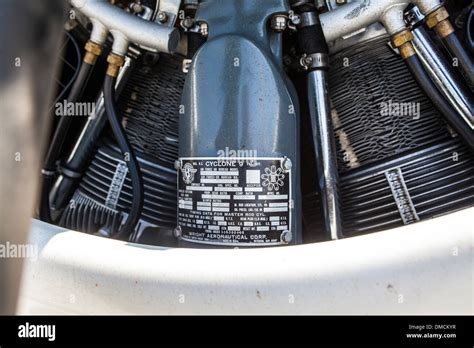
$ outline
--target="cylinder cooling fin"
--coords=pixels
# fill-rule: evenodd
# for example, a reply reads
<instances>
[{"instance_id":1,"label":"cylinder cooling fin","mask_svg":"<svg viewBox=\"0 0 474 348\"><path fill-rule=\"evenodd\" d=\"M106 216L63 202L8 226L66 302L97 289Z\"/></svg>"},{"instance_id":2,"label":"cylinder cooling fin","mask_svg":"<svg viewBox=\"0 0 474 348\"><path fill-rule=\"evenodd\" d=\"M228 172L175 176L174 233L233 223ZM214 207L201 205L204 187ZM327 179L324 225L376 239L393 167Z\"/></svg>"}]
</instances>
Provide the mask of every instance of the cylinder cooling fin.
<instances>
[{"instance_id":1,"label":"cylinder cooling fin","mask_svg":"<svg viewBox=\"0 0 474 348\"><path fill-rule=\"evenodd\" d=\"M327 239L325 222L328 214L323 212L324 200L319 196L318 177L308 106L307 85L283 68L281 63L290 34L270 30L263 18L289 11L286 0L276 1L273 9L237 6L228 2L217 15L211 5L220 2L211 0L202 3L197 12L192 34L200 38L184 62L180 55L146 53L138 59L117 101L123 127L139 162L144 188L144 206L137 228L140 242L197 248L197 244L251 246L296 244ZM330 118L335 148L338 179L338 196L343 238L413 223L474 205L474 155L421 89L398 53L389 45L390 37L385 33L330 53L327 75ZM110 236L119 230L132 206L132 185L126 164L110 130L105 128L86 169L69 203L61 214L59 224L70 229ZM237 10L247 20L223 25L220 17L234 18ZM217 31L201 37L203 23ZM248 75L260 77L247 83ZM230 63L222 58L230 55L234 58ZM240 153L251 158L234 159Z\"/></svg>"},{"instance_id":2,"label":"cylinder cooling fin","mask_svg":"<svg viewBox=\"0 0 474 348\"><path fill-rule=\"evenodd\" d=\"M418 86L404 63L388 44L388 35L354 45L332 55L329 84L332 106L332 117L338 153L338 170L340 177L341 208L344 237L377 231L418 221L474 204L474 155L463 142L449 127ZM321 230L321 214L318 208L319 198L313 182L304 186L304 223L308 233ZM308 152L303 158L311 159L312 155Z\"/></svg>"},{"instance_id":3,"label":"cylinder cooling fin","mask_svg":"<svg viewBox=\"0 0 474 348\"><path fill-rule=\"evenodd\" d=\"M137 227L142 238L151 238L152 243L158 239L169 238L168 243L173 241L171 234L176 222L176 175L174 164L178 151L178 112L180 96L184 82L184 75L181 70L182 61L180 57L162 54L158 60L145 56L141 58L120 95L118 104L127 136L136 153L141 170L144 186L144 205L141 219ZM131 184L122 155L116 146L109 132L105 131L104 135L84 176L70 203L63 213L60 222L62 226L77 230L108 235L117 230L130 209L131 199ZM153 233L142 235L151 228Z\"/></svg>"}]
</instances>

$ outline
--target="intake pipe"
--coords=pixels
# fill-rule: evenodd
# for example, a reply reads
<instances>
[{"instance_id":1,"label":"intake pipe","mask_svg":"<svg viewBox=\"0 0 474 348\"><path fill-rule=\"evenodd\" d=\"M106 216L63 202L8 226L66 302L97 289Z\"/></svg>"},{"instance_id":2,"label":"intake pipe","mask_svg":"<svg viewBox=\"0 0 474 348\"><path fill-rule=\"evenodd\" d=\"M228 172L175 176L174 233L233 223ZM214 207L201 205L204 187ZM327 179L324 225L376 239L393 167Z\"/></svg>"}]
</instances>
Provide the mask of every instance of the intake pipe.
<instances>
[{"instance_id":1,"label":"intake pipe","mask_svg":"<svg viewBox=\"0 0 474 348\"><path fill-rule=\"evenodd\" d=\"M335 10L324 13L319 16L326 41L331 41L355 32L368 26L376 22L382 22L390 35L394 34L404 28L403 13L408 4L413 3L417 5L424 14L432 12L443 5L440 0L380 0L374 1L358 0L339 7Z\"/></svg>"},{"instance_id":2,"label":"intake pipe","mask_svg":"<svg viewBox=\"0 0 474 348\"><path fill-rule=\"evenodd\" d=\"M125 56L129 42L138 44L143 47L161 52L170 53L175 51L179 42L179 31L175 28L169 27L137 17L111 4L106 0L70 0L70 4L89 18L96 30L91 37L91 41L96 42L101 42L108 31L114 36L114 39L121 38L119 41L120 45L114 42L113 52L118 55Z\"/></svg>"}]
</instances>

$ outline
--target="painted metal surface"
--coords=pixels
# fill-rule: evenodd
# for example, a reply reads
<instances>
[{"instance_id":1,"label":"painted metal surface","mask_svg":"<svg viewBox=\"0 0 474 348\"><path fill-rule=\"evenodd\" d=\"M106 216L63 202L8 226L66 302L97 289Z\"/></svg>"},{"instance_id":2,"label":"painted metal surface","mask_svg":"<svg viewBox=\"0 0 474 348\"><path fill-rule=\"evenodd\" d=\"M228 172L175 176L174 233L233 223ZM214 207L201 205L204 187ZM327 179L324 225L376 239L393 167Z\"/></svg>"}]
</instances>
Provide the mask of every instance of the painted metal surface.
<instances>
[{"instance_id":1,"label":"painted metal surface","mask_svg":"<svg viewBox=\"0 0 474 348\"><path fill-rule=\"evenodd\" d=\"M269 40L275 35L280 36L269 29L268 21L274 13L288 12L289 8L284 0L271 0L266 7L250 1L210 0L202 3L196 16L197 20L206 21L209 26L209 39L198 51L192 61L183 91L182 102L184 113L180 115L179 130L179 157L217 157L220 151L251 151L253 157L287 157L292 161L294 173L291 184L295 188L294 207L294 216L300 216L301 198L299 192L299 116L298 99L293 87L281 68L280 54L273 54L277 49L281 50L281 38L277 40ZM301 238L300 218L295 218L290 231L295 235L294 242L299 242Z\"/></svg>"},{"instance_id":2,"label":"painted metal surface","mask_svg":"<svg viewBox=\"0 0 474 348\"><path fill-rule=\"evenodd\" d=\"M40 253L37 261L30 260L26 263L18 312L22 314L51 314L64 313L87 314L322 314L473 314L472 264L473 236L472 219L474 208L468 208L445 216L374 234L328 242L280 248L213 250L164 248L132 244L66 230L34 220L30 232L30 243L37 243Z\"/></svg>"}]
</instances>

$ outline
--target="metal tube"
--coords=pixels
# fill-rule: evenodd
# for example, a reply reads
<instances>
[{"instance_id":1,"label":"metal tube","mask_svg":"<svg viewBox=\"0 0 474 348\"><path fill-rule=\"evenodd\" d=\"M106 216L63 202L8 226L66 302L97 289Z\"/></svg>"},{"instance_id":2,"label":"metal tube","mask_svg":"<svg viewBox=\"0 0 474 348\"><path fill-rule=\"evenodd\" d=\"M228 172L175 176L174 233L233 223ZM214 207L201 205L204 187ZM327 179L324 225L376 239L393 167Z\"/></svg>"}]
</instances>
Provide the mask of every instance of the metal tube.
<instances>
[{"instance_id":1,"label":"metal tube","mask_svg":"<svg viewBox=\"0 0 474 348\"><path fill-rule=\"evenodd\" d=\"M179 31L175 28L170 27L151 22L130 14L117 7L112 5L106 0L70 0L71 5L76 8L89 18L95 27L104 26L113 34L114 38L123 37L124 42L129 41L158 51L171 53L177 48L179 41ZM126 54L122 47L120 52L115 50L119 49L114 47L114 53L121 55Z\"/></svg>"},{"instance_id":2,"label":"metal tube","mask_svg":"<svg viewBox=\"0 0 474 348\"><path fill-rule=\"evenodd\" d=\"M373 1L359 0L342 6L333 11L330 11L319 15L326 40L331 41L366 27L374 22L381 21L382 17L390 10L401 5L406 6L412 1L408 0L395 0Z\"/></svg>"},{"instance_id":3,"label":"metal tube","mask_svg":"<svg viewBox=\"0 0 474 348\"><path fill-rule=\"evenodd\" d=\"M382 21L390 35L401 29L400 25L403 20L399 13L410 3L415 3L422 9L423 13L429 13L441 6L441 0L382 0L372 1L362 0L358 0L339 7L335 10L324 13L319 16L321 21L325 37L328 42L355 32L375 22Z\"/></svg>"},{"instance_id":4,"label":"metal tube","mask_svg":"<svg viewBox=\"0 0 474 348\"><path fill-rule=\"evenodd\" d=\"M471 129L474 129L474 112L472 109L474 103L469 92L462 88L462 84L458 81L452 70L445 61L438 49L432 43L425 30L421 27L417 27L412 30L414 37L413 41L415 50L420 58L425 68L441 93L445 96L456 111L460 114Z\"/></svg>"},{"instance_id":5,"label":"metal tube","mask_svg":"<svg viewBox=\"0 0 474 348\"><path fill-rule=\"evenodd\" d=\"M307 83L309 105L313 139L316 157L319 191L321 194L321 201L325 218L326 230L332 240L342 237L341 224L341 216L339 208L338 185L338 173L336 163L336 153L333 135L331 113L327 91L326 71L322 70L314 70L309 73Z\"/></svg>"}]
</instances>

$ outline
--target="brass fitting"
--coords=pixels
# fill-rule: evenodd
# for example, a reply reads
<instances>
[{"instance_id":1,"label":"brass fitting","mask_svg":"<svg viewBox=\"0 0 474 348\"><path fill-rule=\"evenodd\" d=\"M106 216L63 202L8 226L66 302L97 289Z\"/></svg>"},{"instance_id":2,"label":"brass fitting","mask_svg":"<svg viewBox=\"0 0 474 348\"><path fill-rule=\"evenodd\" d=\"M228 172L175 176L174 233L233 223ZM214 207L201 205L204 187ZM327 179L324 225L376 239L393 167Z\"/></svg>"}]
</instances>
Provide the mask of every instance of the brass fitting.
<instances>
[{"instance_id":1,"label":"brass fitting","mask_svg":"<svg viewBox=\"0 0 474 348\"><path fill-rule=\"evenodd\" d=\"M87 63L91 65L94 65L97 60L97 58L101 55L102 51L102 46L93 42L89 40L86 44L85 47L86 53L83 60L86 64Z\"/></svg>"},{"instance_id":2,"label":"brass fitting","mask_svg":"<svg viewBox=\"0 0 474 348\"><path fill-rule=\"evenodd\" d=\"M426 16L426 25L431 29L437 25L440 22L449 18L449 14L443 5L440 7Z\"/></svg>"},{"instance_id":3,"label":"brass fitting","mask_svg":"<svg viewBox=\"0 0 474 348\"><path fill-rule=\"evenodd\" d=\"M404 44L413 40L413 34L408 30L404 30L394 35L393 35L391 39L392 41L392 45L397 48L401 47Z\"/></svg>"},{"instance_id":4,"label":"brass fitting","mask_svg":"<svg viewBox=\"0 0 474 348\"><path fill-rule=\"evenodd\" d=\"M408 30L403 30L403 31L393 35L391 41L392 39L392 45L395 47L399 49L400 54L403 59L405 59L415 54L415 51L413 46L411 42L414 38L412 33Z\"/></svg>"},{"instance_id":5,"label":"brass fitting","mask_svg":"<svg viewBox=\"0 0 474 348\"><path fill-rule=\"evenodd\" d=\"M440 22L434 27L435 31L439 37L444 38L454 32L454 28L453 27L448 19L447 19Z\"/></svg>"},{"instance_id":6,"label":"brass fitting","mask_svg":"<svg viewBox=\"0 0 474 348\"><path fill-rule=\"evenodd\" d=\"M426 24L430 29L434 29L438 36L444 38L455 31L451 24L449 20L449 14L443 5L441 7L429 14L426 18Z\"/></svg>"},{"instance_id":7,"label":"brass fitting","mask_svg":"<svg viewBox=\"0 0 474 348\"><path fill-rule=\"evenodd\" d=\"M109 63L107 69L106 74L112 77L117 77L120 69L124 64L125 59L124 56L119 55L112 53L110 53L107 58L107 62Z\"/></svg>"},{"instance_id":8,"label":"brass fitting","mask_svg":"<svg viewBox=\"0 0 474 348\"><path fill-rule=\"evenodd\" d=\"M404 59L406 59L412 56L416 53L412 43L411 42L407 42L400 46L399 48L400 56Z\"/></svg>"}]
</instances>

